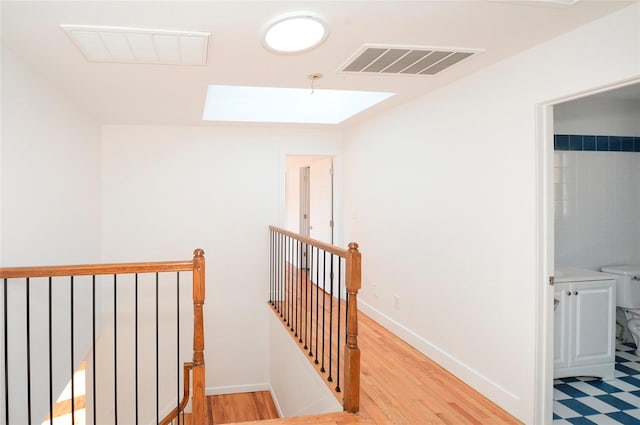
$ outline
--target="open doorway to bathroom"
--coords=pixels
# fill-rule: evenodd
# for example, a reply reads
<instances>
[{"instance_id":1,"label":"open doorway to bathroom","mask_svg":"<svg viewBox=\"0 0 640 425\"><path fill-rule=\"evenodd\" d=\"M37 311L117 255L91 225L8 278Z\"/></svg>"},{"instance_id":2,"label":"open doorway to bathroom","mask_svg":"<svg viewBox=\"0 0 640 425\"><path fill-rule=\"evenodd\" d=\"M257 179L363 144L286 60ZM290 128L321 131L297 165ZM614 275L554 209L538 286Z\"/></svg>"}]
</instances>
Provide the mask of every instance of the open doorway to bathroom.
<instances>
[{"instance_id":1,"label":"open doorway to bathroom","mask_svg":"<svg viewBox=\"0 0 640 425\"><path fill-rule=\"evenodd\" d=\"M624 328L628 314L615 309L621 298L616 299L617 275L600 274L601 269L607 266L636 265L640 274L640 83L630 84L553 104L546 133L547 147L551 152L546 157L552 197L547 201L553 213L548 217L550 242L550 270L555 270L554 303L552 318L546 328L551 334L550 352L546 357L552 371L553 390L547 393L553 408L553 424L584 423L640 423L640 357L635 354L636 342Z\"/></svg>"}]
</instances>

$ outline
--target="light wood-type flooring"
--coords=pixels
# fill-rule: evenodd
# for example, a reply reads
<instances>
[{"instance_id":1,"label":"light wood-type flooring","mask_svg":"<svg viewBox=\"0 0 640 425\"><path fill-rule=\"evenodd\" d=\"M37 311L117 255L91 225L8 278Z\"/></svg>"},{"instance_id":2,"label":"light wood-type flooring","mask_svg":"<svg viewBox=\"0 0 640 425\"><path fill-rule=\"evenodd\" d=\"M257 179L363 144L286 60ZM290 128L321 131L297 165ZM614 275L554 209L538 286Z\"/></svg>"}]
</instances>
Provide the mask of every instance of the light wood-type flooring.
<instances>
[{"instance_id":1,"label":"light wood-type flooring","mask_svg":"<svg viewBox=\"0 0 640 425\"><path fill-rule=\"evenodd\" d=\"M321 415L316 418L296 419L300 421L282 420L273 423L296 423L324 424L323 420L328 420L330 424L371 423L384 425L389 424L456 424L516 424L521 423L480 394L364 314L358 313L358 343L361 350L361 378L360 411L357 415L340 414L329 417ZM288 265L285 278L279 287L276 283L276 300L274 309L284 313L285 319L282 323L293 335L297 332L303 341L299 343L299 338L294 338L303 352L314 351L314 356L307 357L315 368L320 369L313 361L318 351L322 351L322 342L324 338L327 353L333 352L332 360L326 359L326 366L332 365L334 376L343 381L343 370L336 374L336 339L330 341L328 329L332 329L334 339L337 332L337 322L341 323L343 336L337 340L340 344L340 352L344 351L345 301L340 302L342 315L338 321L336 315L338 301L313 283L304 270ZM337 398L342 402L342 393L335 392L336 381L328 383L324 374L325 382ZM329 326L330 307L334 315L333 324ZM298 332L285 322L294 322ZM296 300L297 307L291 307L290 300ZM325 332L320 331L324 322ZM309 349L302 348L308 343Z\"/></svg>"},{"instance_id":2,"label":"light wood-type flooring","mask_svg":"<svg viewBox=\"0 0 640 425\"><path fill-rule=\"evenodd\" d=\"M255 392L236 394L231 394L211 396L207 397L210 418L212 424L224 424L251 421L259 421L269 419L278 418L278 413L269 391L262 391L260 392Z\"/></svg>"},{"instance_id":3,"label":"light wood-type flooring","mask_svg":"<svg viewBox=\"0 0 640 425\"><path fill-rule=\"evenodd\" d=\"M361 350L361 409L359 415L377 424L469 424L478 425L517 424L521 423L489 400L365 315L359 312L359 343Z\"/></svg>"},{"instance_id":4,"label":"light wood-type flooring","mask_svg":"<svg viewBox=\"0 0 640 425\"><path fill-rule=\"evenodd\" d=\"M359 312L359 335L358 340L361 351L361 379L360 412L355 415L345 413L269 421L263 424L314 424L319 425L374 424L459 425L463 424L486 425L517 424L521 423L489 400L361 312ZM335 393L341 400L341 395Z\"/></svg>"}]
</instances>

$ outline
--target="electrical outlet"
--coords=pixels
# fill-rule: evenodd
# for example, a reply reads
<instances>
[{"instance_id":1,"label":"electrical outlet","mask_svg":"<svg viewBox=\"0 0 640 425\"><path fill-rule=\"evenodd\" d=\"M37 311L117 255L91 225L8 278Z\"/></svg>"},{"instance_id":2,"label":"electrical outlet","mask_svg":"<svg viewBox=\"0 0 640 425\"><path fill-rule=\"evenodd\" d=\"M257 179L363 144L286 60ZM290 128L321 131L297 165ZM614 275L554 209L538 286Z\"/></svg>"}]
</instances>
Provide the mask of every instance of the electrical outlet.
<instances>
[{"instance_id":1,"label":"electrical outlet","mask_svg":"<svg viewBox=\"0 0 640 425\"><path fill-rule=\"evenodd\" d=\"M400 296L397 294L395 294L394 297L394 305L396 309L399 309L400 307Z\"/></svg>"}]
</instances>

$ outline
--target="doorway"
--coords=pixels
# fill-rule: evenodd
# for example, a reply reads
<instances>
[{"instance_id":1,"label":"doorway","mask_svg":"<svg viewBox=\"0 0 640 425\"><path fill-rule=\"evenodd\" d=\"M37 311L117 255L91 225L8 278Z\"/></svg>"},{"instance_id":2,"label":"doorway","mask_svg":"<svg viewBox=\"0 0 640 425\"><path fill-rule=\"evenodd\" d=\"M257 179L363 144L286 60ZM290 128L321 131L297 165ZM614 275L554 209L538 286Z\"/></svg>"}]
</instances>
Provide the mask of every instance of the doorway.
<instances>
[{"instance_id":1,"label":"doorway","mask_svg":"<svg viewBox=\"0 0 640 425\"><path fill-rule=\"evenodd\" d=\"M580 148L572 144L567 149L568 154L554 152L554 134L599 135L620 131L620 122L616 122L610 129L603 129L606 125L594 118L594 106L601 102L614 110L616 102L624 99L640 109L640 80L635 80L594 90L540 105L538 112L538 162L539 201L538 206L538 260L538 280L542 284L537 292L538 306L538 331L539 339L537 360L538 374L536 394L536 422L551 424L554 412L554 386L553 374L554 346L554 293L553 278L557 262L565 266L574 266L595 271L608 262L594 251L589 254L570 252L573 248L567 242L567 228L563 227L565 223L575 227L577 220L563 216L575 212L591 208L590 203L582 204L578 211L576 201L578 189L574 185L575 181L562 181L565 171L561 169L566 163L566 156L571 161L582 156L588 157L593 154L594 161L599 163L601 158L597 158L598 150L592 146L592 137L577 140L587 141ZM574 246L594 246L581 232L581 241ZM581 169L575 164L575 172L586 176L590 171ZM614 151L624 151L616 143ZM595 152L584 152L573 155L578 150ZM593 222L593 217L588 217L587 222ZM609 134L613 136L624 136L624 134ZM606 158L611 161L612 153ZM634 131L638 132L640 128L636 126ZM580 191L584 199L585 193Z\"/></svg>"},{"instance_id":2,"label":"doorway","mask_svg":"<svg viewBox=\"0 0 640 425\"><path fill-rule=\"evenodd\" d=\"M310 156L287 156L287 164L285 198L285 225L286 229L326 243L333 244L335 224L334 213L334 158L330 156Z\"/></svg>"}]
</instances>

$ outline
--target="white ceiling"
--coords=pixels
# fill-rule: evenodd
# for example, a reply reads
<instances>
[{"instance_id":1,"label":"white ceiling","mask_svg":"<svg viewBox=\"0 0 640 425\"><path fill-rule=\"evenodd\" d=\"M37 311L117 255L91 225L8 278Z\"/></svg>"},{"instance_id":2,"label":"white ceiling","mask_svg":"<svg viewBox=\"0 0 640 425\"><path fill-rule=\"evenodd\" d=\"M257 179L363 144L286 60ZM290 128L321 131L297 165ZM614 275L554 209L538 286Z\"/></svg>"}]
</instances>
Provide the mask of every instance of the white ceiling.
<instances>
[{"instance_id":1,"label":"white ceiling","mask_svg":"<svg viewBox=\"0 0 640 425\"><path fill-rule=\"evenodd\" d=\"M308 74L321 73L325 76L315 84L315 88L382 91L391 91L398 94L347 123L403 103L489 65L628 5L633 1L583 0L569 7L532 5L530 1L521 3L483 0L467 1L214 1L43 1L1 1L1 42L104 124L147 124L216 125L201 120L207 88L209 84L279 87L309 87ZM95 25L211 32L207 66L88 63L59 26L63 25ZM478 54L435 76L350 75L337 72L338 68L366 43L485 49ZM330 30L328 39L315 50L296 55L280 55L269 52L262 46L261 37L265 25L279 15L298 10L311 11L324 17Z\"/></svg>"}]
</instances>

